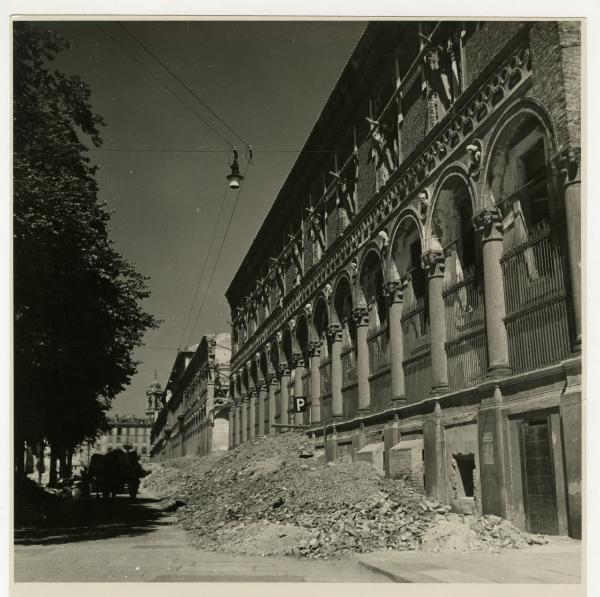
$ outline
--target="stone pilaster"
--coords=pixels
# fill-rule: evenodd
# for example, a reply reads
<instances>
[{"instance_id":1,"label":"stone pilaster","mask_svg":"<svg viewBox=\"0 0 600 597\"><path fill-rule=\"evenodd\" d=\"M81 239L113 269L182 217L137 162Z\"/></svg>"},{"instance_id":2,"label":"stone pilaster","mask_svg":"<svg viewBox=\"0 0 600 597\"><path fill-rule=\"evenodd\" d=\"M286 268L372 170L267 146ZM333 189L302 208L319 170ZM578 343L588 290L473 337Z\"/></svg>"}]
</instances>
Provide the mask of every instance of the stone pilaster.
<instances>
[{"instance_id":1,"label":"stone pilaster","mask_svg":"<svg viewBox=\"0 0 600 597\"><path fill-rule=\"evenodd\" d=\"M256 434L256 408L257 392L253 387L248 394L248 439L250 440L254 438Z\"/></svg>"},{"instance_id":2,"label":"stone pilaster","mask_svg":"<svg viewBox=\"0 0 600 597\"><path fill-rule=\"evenodd\" d=\"M248 404L249 402L247 394L242 398L241 411L241 442L246 443L248 439Z\"/></svg>"},{"instance_id":3,"label":"stone pilaster","mask_svg":"<svg viewBox=\"0 0 600 597\"><path fill-rule=\"evenodd\" d=\"M384 290L387 299L389 310L389 316L388 323L389 329L391 381L391 397L393 401L405 401L405 383L403 365L403 343L401 321L403 298L403 290L402 283L398 280L386 282Z\"/></svg>"},{"instance_id":4,"label":"stone pilaster","mask_svg":"<svg viewBox=\"0 0 600 597\"><path fill-rule=\"evenodd\" d=\"M580 352L582 340L581 305L581 175L581 152L579 147L570 147L560 152L556 157L554 162L563 186L565 207L571 289L573 297L574 323L575 327L573 351Z\"/></svg>"},{"instance_id":5,"label":"stone pilaster","mask_svg":"<svg viewBox=\"0 0 600 597\"><path fill-rule=\"evenodd\" d=\"M290 374L290 370L288 364L280 365L279 375L280 387L280 409L281 413L280 418L280 424L285 425L289 424L288 416L289 402L289 395L288 386ZM289 428L281 427L281 431L284 432L289 431Z\"/></svg>"},{"instance_id":6,"label":"stone pilaster","mask_svg":"<svg viewBox=\"0 0 600 597\"><path fill-rule=\"evenodd\" d=\"M423 266L428 276L431 357L432 395L448 392L447 357L445 347L446 336L445 323L445 307L442 292L443 288L445 265L445 257L441 250L430 250L422 255Z\"/></svg>"},{"instance_id":7,"label":"stone pilaster","mask_svg":"<svg viewBox=\"0 0 600 597\"><path fill-rule=\"evenodd\" d=\"M369 315L367 307L358 307L352 310L352 314L356 327L356 343L357 365L358 391L358 410L364 412L370 411L369 361L369 357L367 339L369 320Z\"/></svg>"},{"instance_id":8,"label":"stone pilaster","mask_svg":"<svg viewBox=\"0 0 600 597\"><path fill-rule=\"evenodd\" d=\"M309 352L310 370L311 374L310 379L311 388L310 407L311 410L310 417L311 424L317 424L321 422L320 369L320 353L321 347L320 342L313 341L309 343Z\"/></svg>"},{"instance_id":9,"label":"stone pilaster","mask_svg":"<svg viewBox=\"0 0 600 597\"><path fill-rule=\"evenodd\" d=\"M482 243L485 295L485 310L488 357L488 375L492 377L508 374L510 370L507 334L504 322L506 314L504 288L504 281L501 263L501 259L503 252L503 230L501 213L496 209L487 209L480 212L473 217L476 230L480 231L482 235Z\"/></svg>"},{"instance_id":10,"label":"stone pilaster","mask_svg":"<svg viewBox=\"0 0 600 597\"><path fill-rule=\"evenodd\" d=\"M261 382L259 386L258 393L258 435L263 436L265 433L265 403L267 399L267 385L265 382Z\"/></svg>"},{"instance_id":11,"label":"stone pilaster","mask_svg":"<svg viewBox=\"0 0 600 597\"><path fill-rule=\"evenodd\" d=\"M268 421L269 423L267 433L272 434L276 433L276 428L273 426L275 422L276 408L276 391L278 384L277 376L273 373L269 375L268 384Z\"/></svg>"},{"instance_id":12,"label":"stone pilaster","mask_svg":"<svg viewBox=\"0 0 600 597\"><path fill-rule=\"evenodd\" d=\"M342 388L342 366L341 361L342 329L340 324L330 324L327 329L327 333L331 346L331 383L332 405L332 415L334 419L341 419L343 415Z\"/></svg>"},{"instance_id":13,"label":"stone pilaster","mask_svg":"<svg viewBox=\"0 0 600 597\"><path fill-rule=\"evenodd\" d=\"M307 397L304 394L302 378L305 368L305 360L302 354L293 354L293 365L295 370L294 381L294 399L297 397L303 397L306 401ZM294 425L302 425L304 421L304 412L296 413L293 407L294 417Z\"/></svg>"}]
</instances>

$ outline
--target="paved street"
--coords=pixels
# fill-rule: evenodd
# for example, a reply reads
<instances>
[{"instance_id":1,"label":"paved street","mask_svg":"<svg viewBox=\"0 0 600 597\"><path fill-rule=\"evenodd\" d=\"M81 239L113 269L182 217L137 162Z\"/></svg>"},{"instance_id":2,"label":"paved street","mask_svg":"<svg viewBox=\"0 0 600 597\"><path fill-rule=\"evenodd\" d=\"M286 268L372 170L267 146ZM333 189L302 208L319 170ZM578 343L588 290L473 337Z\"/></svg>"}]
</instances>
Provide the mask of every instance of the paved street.
<instances>
[{"instance_id":1,"label":"paved street","mask_svg":"<svg viewBox=\"0 0 600 597\"><path fill-rule=\"evenodd\" d=\"M161 513L155 501L143 496L136 505L129 504L125 496L120 496L116 503L90 502L93 520L87 527L81 516L78 522L82 525L38 531L17 531L15 539L15 582L180 582L392 582L388 577L363 567L356 561L348 560L341 562L305 561L292 558L265 558L233 555L198 550L188 544L185 533L173 524L175 516Z\"/></svg>"},{"instance_id":2,"label":"paved street","mask_svg":"<svg viewBox=\"0 0 600 597\"><path fill-rule=\"evenodd\" d=\"M15 534L15 582L340 582L465 583L469 582L526 583L579 583L581 563L580 543L564 538L555 538L548 545L522 550L508 550L498 554L487 553L450 555L417 552L371 553L340 561L310 561L284 557L272 558L250 557L199 550L189 545L185 533L174 524L174 515L161 512L156 501L149 497L143 497L135 504L130 504L124 495L113 502L93 501L78 503L82 508L69 527L57 527L40 530L17 530Z\"/></svg>"}]
</instances>

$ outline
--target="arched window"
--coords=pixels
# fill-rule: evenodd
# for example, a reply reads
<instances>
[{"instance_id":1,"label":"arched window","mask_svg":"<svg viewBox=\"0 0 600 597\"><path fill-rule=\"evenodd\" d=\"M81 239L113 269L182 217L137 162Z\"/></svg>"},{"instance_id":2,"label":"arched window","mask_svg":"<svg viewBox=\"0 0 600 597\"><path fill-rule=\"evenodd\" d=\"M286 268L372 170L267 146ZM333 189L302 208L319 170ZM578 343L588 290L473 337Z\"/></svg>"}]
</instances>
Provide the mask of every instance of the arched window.
<instances>
[{"instance_id":1,"label":"arched window","mask_svg":"<svg viewBox=\"0 0 600 597\"><path fill-rule=\"evenodd\" d=\"M513 116L503 128L493 146L485 179L488 204L501 210L504 233L504 253L501 261L503 269L509 358L512 369L517 372L530 370L560 361L570 355L569 306L567 302L567 254L564 233L564 202L556 186L548 164L551 153L550 141L541 120L529 110Z\"/></svg>"}]
</instances>

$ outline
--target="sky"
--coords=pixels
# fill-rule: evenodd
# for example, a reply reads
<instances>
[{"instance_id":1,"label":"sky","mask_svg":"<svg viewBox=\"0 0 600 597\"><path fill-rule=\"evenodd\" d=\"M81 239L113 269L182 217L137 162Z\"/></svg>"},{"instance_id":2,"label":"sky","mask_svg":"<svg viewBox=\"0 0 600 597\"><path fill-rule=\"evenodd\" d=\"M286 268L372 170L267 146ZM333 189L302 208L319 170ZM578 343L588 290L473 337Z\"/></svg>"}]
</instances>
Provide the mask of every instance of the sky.
<instances>
[{"instance_id":1,"label":"sky","mask_svg":"<svg viewBox=\"0 0 600 597\"><path fill-rule=\"evenodd\" d=\"M144 308L163 321L158 329L145 334L145 346L135 351L135 358L141 362L131 384L113 403L112 413L142 415L145 409L145 391L156 375L164 388L179 346L195 345L205 333L230 331L230 311L224 295L359 38L366 22L124 22L126 29L116 22L47 22L38 24L68 38L72 47L59 55L53 66L68 74L77 74L92 87L92 108L104 118L102 150L89 152L98 167L99 197L113 213L110 232L116 248L149 278L150 298L144 301ZM241 169L249 168L210 287L208 283L237 196L227 185L232 142L240 149ZM192 304L213 234L214 239L193 309ZM212 109L242 141L217 120L189 90ZM245 142L254 148L253 164L247 164ZM183 86L160 63L177 76ZM223 200L221 218L216 219Z\"/></svg>"}]
</instances>

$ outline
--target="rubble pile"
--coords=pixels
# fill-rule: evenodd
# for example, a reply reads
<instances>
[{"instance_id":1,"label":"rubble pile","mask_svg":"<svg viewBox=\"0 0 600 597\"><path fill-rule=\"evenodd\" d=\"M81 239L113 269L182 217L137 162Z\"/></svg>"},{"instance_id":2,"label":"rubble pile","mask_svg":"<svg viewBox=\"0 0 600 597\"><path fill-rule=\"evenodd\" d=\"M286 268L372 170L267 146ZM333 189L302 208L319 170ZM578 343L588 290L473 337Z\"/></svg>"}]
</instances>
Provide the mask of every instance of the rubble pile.
<instances>
[{"instance_id":1,"label":"rubble pile","mask_svg":"<svg viewBox=\"0 0 600 597\"><path fill-rule=\"evenodd\" d=\"M179 522L190 534L194 543L204 548L258 555L291 554L311 558L332 558L346 554L388 549L394 550L467 551L484 549L495 550L543 541L526 535L498 517L451 514L449 506L430 501L403 482L383 478L370 464L352 461L349 455L330 463L324 463L323 454L314 451L311 441L303 435L289 433L258 438L205 463L200 462L206 458L191 459L186 463L175 461L156 467L144 482L157 495L167 499L167 507L176 511Z\"/></svg>"}]
</instances>

